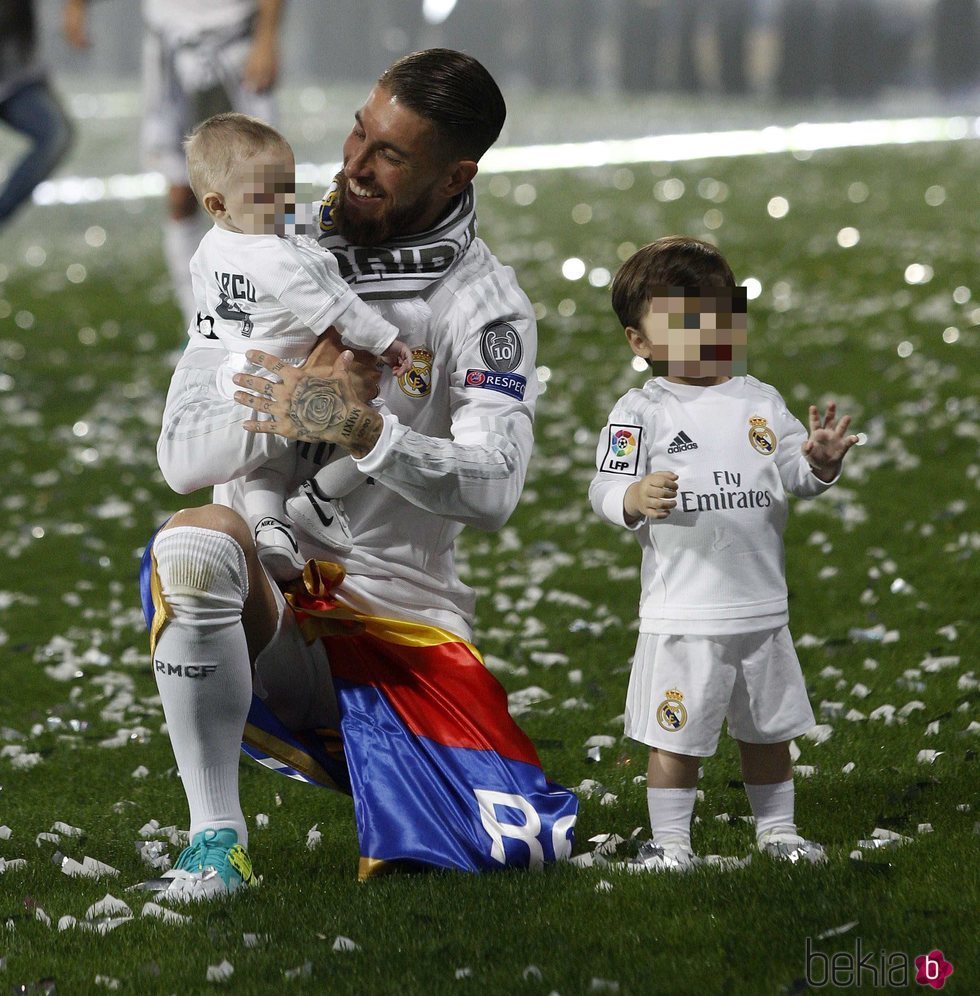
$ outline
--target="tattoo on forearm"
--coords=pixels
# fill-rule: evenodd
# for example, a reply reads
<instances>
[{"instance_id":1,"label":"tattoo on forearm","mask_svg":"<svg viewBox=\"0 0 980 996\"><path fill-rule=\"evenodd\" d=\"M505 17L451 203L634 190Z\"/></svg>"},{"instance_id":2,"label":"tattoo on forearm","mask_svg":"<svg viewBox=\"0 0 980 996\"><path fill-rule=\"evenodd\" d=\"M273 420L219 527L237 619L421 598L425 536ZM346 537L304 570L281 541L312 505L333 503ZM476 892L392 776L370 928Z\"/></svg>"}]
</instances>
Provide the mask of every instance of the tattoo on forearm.
<instances>
[{"instance_id":1,"label":"tattoo on forearm","mask_svg":"<svg viewBox=\"0 0 980 996\"><path fill-rule=\"evenodd\" d=\"M330 430L345 420L345 405L340 393L337 381L308 377L298 384L289 403L288 416L296 426L303 437L310 439L326 439Z\"/></svg>"},{"instance_id":2,"label":"tattoo on forearm","mask_svg":"<svg viewBox=\"0 0 980 996\"><path fill-rule=\"evenodd\" d=\"M361 450L366 451L370 449L376 441L377 435L376 421L370 412L360 407L352 407L347 415L341 429L341 442L350 449L357 451Z\"/></svg>"}]
</instances>

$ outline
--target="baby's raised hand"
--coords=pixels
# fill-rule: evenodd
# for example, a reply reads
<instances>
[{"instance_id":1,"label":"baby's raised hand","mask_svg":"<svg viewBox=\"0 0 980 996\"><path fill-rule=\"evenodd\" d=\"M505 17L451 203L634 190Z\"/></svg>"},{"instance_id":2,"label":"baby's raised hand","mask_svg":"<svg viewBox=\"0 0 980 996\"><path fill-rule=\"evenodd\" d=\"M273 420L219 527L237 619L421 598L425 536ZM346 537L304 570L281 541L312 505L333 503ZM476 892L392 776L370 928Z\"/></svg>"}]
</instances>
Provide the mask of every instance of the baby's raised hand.
<instances>
[{"instance_id":1,"label":"baby's raised hand","mask_svg":"<svg viewBox=\"0 0 980 996\"><path fill-rule=\"evenodd\" d=\"M678 479L677 475L670 471L662 471L649 474L629 487L624 496L624 514L628 523L632 524L642 518L661 519L668 517L672 508L676 506L677 483Z\"/></svg>"},{"instance_id":2,"label":"baby's raised hand","mask_svg":"<svg viewBox=\"0 0 980 996\"><path fill-rule=\"evenodd\" d=\"M848 415L842 416L838 422L836 418L836 402L829 401L825 415L822 419L819 410L814 404L809 407L809 422L810 436L800 449L818 478L826 482L832 481L840 472L844 456L851 447L859 441L857 435L845 435L852 418Z\"/></svg>"},{"instance_id":3,"label":"baby's raised hand","mask_svg":"<svg viewBox=\"0 0 980 996\"><path fill-rule=\"evenodd\" d=\"M402 376L412 368L412 351L406 344L396 338L388 348L381 354L380 358L392 371L395 376Z\"/></svg>"}]
</instances>

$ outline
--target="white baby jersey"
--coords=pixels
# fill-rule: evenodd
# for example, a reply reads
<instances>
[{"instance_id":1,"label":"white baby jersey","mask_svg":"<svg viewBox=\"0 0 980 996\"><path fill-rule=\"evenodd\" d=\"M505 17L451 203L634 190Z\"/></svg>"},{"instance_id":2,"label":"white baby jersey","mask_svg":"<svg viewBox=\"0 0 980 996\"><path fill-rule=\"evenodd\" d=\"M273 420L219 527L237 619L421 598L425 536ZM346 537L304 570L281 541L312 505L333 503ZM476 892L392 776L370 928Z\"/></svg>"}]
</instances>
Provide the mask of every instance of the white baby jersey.
<instances>
[{"instance_id":1,"label":"white baby jersey","mask_svg":"<svg viewBox=\"0 0 980 996\"><path fill-rule=\"evenodd\" d=\"M380 355L392 342L397 331L358 298L340 275L335 258L306 236L251 235L227 231L214 225L204 236L189 266L198 316L196 326L188 331L192 339L224 348L229 354L217 383L222 396L230 400L237 389L230 378L237 372L258 372L245 358L245 350L259 348L299 365L328 326L336 324L346 343Z\"/></svg>"},{"instance_id":2,"label":"white baby jersey","mask_svg":"<svg viewBox=\"0 0 980 996\"><path fill-rule=\"evenodd\" d=\"M147 27L159 34L174 39L193 39L205 32L218 30L225 31L240 28L245 29L256 13L258 5L257 0L175 0L143 0L143 16Z\"/></svg>"},{"instance_id":3,"label":"white baby jersey","mask_svg":"<svg viewBox=\"0 0 980 996\"><path fill-rule=\"evenodd\" d=\"M624 395L613 409L596 449L597 473L590 486L590 500L596 513L613 524L626 526L622 501L629 486L656 471L672 471L678 476L677 504L666 519L644 520L633 526L642 549L640 632L691 635L727 634L773 629L788 624L788 610L782 537L788 514L788 492L803 498L818 495L831 486L814 476L800 449L808 434L774 388L746 375L706 389L656 378Z\"/></svg>"},{"instance_id":4,"label":"white baby jersey","mask_svg":"<svg viewBox=\"0 0 980 996\"><path fill-rule=\"evenodd\" d=\"M432 319L401 329L399 335L414 352L413 370L396 380L387 368L382 373L381 396L386 406L383 435L370 454L356 463L370 479L343 499L354 537L354 550L340 560L349 572L342 589L345 599L359 609L379 615L425 620L469 639L474 605L474 592L459 579L454 560L454 542L465 524L490 531L499 528L513 512L522 490L533 441L532 421L536 399L536 327L531 304L517 283L513 270L500 264L478 238L446 275L433 284L426 296ZM240 426L253 411L218 395L215 375L222 354L195 335L178 363L170 385L157 456L166 481L180 494L215 485L214 500L242 511L241 477L291 445L278 435L246 433ZM332 451L328 444L299 444L298 480L308 479ZM397 306L379 309L397 324L402 317ZM306 556L338 557L310 546L302 549Z\"/></svg>"}]
</instances>

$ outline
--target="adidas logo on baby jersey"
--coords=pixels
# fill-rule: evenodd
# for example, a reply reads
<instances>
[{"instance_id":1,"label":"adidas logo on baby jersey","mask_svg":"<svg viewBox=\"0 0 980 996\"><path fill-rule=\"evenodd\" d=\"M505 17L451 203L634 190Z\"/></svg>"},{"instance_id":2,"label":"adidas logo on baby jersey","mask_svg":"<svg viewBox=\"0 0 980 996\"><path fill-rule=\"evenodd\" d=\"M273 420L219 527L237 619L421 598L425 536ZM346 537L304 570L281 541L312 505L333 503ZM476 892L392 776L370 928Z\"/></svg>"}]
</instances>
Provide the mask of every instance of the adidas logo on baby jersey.
<instances>
[{"instance_id":1,"label":"adidas logo on baby jersey","mask_svg":"<svg viewBox=\"0 0 980 996\"><path fill-rule=\"evenodd\" d=\"M668 454L672 454L690 450L697 449L698 445L682 430L674 437L667 450Z\"/></svg>"}]
</instances>

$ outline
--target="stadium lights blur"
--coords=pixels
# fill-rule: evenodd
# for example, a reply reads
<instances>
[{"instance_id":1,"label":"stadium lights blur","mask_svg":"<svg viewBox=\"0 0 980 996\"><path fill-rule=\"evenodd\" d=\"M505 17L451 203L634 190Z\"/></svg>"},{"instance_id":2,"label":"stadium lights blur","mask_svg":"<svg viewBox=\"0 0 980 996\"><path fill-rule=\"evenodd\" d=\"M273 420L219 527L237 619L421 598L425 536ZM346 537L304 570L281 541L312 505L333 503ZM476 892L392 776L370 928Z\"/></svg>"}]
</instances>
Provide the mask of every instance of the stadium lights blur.
<instances>
[{"instance_id":1,"label":"stadium lights blur","mask_svg":"<svg viewBox=\"0 0 980 996\"><path fill-rule=\"evenodd\" d=\"M980 118L953 117L858 121L839 123L801 123L791 126L772 126L761 129L651 136L637 139L598 141L490 149L480 162L481 174L524 172L650 162L670 162L887 145L954 141L980 138ZM66 176L39 184L32 197L39 206L162 196L167 186L159 172L130 175L118 175L103 179ZM325 189L339 168L339 163L323 164L297 163L297 180Z\"/></svg>"},{"instance_id":2,"label":"stadium lights blur","mask_svg":"<svg viewBox=\"0 0 980 996\"><path fill-rule=\"evenodd\" d=\"M442 24L450 15L456 6L457 0L423 0L422 9L423 16L427 23L434 25Z\"/></svg>"},{"instance_id":3,"label":"stadium lights blur","mask_svg":"<svg viewBox=\"0 0 980 996\"><path fill-rule=\"evenodd\" d=\"M576 168L660 161L667 162L805 151L809 152L839 148L949 141L980 136L980 120L970 123L964 117L823 123L802 123L791 126L771 126L764 129L651 136L637 139L491 149L481 161L481 172L497 173L566 168Z\"/></svg>"}]
</instances>

